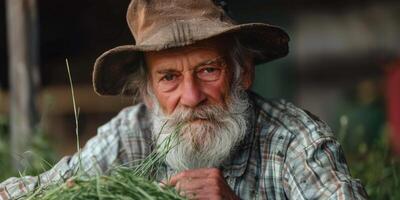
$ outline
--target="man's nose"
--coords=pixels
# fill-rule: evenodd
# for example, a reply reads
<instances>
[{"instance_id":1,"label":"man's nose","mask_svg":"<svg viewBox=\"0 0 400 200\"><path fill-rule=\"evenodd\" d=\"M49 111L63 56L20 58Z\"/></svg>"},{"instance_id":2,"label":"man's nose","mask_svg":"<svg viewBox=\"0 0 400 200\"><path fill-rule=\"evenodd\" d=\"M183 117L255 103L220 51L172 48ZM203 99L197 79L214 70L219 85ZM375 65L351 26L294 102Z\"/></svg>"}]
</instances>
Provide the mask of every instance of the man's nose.
<instances>
[{"instance_id":1,"label":"man's nose","mask_svg":"<svg viewBox=\"0 0 400 200\"><path fill-rule=\"evenodd\" d=\"M205 101L206 97L206 95L202 92L202 88L201 87L192 76L185 78L183 83L182 92L180 100L180 103L185 106L190 107L195 107L204 101Z\"/></svg>"}]
</instances>

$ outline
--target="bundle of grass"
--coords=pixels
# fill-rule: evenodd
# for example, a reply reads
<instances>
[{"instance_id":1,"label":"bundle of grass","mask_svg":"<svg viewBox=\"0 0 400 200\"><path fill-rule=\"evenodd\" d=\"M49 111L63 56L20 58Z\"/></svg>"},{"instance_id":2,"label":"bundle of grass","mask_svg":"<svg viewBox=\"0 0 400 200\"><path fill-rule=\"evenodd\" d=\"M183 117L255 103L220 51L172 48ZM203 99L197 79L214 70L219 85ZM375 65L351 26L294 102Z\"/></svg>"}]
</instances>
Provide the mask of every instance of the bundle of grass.
<instances>
[{"instance_id":1,"label":"bundle of grass","mask_svg":"<svg viewBox=\"0 0 400 200\"><path fill-rule=\"evenodd\" d=\"M166 186L162 186L154 180L154 176L157 172L158 166L160 166L164 160L169 150L175 146L177 131L173 133L160 145L159 150L153 152L134 168L120 167L115 168L111 174L107 176L105 175L88 178L83 172L69 179L64 183L44 188L40 188L33 193L27 196L27 199L56 200L61 199L91 200L100 199L105 200L109 199L144 200L154 200L158 199L173 200L180 200L185 198L180 196L174 188Z\"/></svg>"},{"instance_id":2,"label":"bundle of grass","mask_svg":"<svg viewBox=\"0 0 400 200\"><path fill-rule=\"evenodd\" d=\"M84 180L78 179L74 180L73 186L69 186L68 181L66 184L53 189L48 190L42 194L32 196L28 199L58 200L59 199L93 200L102 199L124 199L128 200L161 199L172 200L185 199L179 196L172 188L164 188L155 183L143 178L131 175L129 170L119 171L117 176L103 176L88 180Z\"/></svg>"}]
</instances>

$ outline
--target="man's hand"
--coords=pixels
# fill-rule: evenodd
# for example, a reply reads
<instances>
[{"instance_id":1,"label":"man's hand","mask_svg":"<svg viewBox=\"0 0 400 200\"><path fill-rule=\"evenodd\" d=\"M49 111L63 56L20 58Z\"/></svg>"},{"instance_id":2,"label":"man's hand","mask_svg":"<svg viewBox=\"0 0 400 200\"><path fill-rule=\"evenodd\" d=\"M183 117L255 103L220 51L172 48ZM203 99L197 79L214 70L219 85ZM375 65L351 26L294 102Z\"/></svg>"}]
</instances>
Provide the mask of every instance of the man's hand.
<instances>
[{"instance_id":1,"label":"man's hand","mask_svg":"<svg viewBox=\"0 0 400 200\"><path fill-rule=\"evenodd\" d=\"M179 191L181 195L191 199L223 200L235 200L239 199L234 193L224 179L222 173L219 169L215 168L202 168L200 169L187 170L179 173L171 178L166 184L175 187Z\"/></svg>"}]
</instances>

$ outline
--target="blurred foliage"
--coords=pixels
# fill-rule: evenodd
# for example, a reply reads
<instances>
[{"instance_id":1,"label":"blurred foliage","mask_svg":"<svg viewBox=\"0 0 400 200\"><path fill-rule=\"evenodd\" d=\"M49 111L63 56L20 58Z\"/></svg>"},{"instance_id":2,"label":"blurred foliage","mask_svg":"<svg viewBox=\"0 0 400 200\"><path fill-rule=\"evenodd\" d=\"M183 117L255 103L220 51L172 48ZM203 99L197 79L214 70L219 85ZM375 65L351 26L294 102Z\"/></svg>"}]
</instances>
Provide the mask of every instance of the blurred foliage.
<instances>
[{"instance_id":1,"label":"blurred foliage","mask_svg":"<svg viewBox=\"0 0 400 200\"><path fill-rule=\"evenodd\" d=\"M357 84L355 88L348 92L346 102L338 107L338 114L339 118L337 128L339 141L343 146L351 173L353 177L360 179L371 199L400 199L400 170L400 157L396 156L391 153L388 139L390 133L387 122L385 110L385 103L382 92L381 84L380 80L363 80Z\"/></svg>"},{"instance_id":2,"label":"blurred foliage","mask_svg":"<svg viewBox=\"0 0 400 200\"><path fill-rule=\"evenodd\" d=\"M364 142L371 145L377 142L380 138L386 122L385 100L380 87L379 88L380 82L377 80L368 80L368 79L360 82L353 88L345 93L346 97L343 103L339 103L337 116L342 116L339 121L336 119L335 129L343 134L343 127L347 133L346 140L342 141L342 145L346 146L349 151L355 151L358 149L353 144L355 143ZM344 128L343 120L348 120Z\"/></svg>"},{"instance_id":3,"label":"blurred foliage","mask_svg":"<svg viewBox=\"0 0 400 200\"><path fill-rule=\"evenodd\" d=\"M10 137L9 132L8 125L8 121L6 117L0 115L0 178L0 182L8 178L13 176L36 175L51 168L53 164L56 159L56 155L52 148L50 147L48 139L44 133L40 128L36 128L35 133L31 141L31 150L26 152L21 155L11 155ZM11 160L16 158L24 167L23 171L18 171L13 168Z\"/></svg>"},{"instance_id":4,"label":"blurred foliage","mask_svg":"<svg viewBox=\"0 0 400 200\"><path fill-rule=\"evenodd\" d=\"M7 123L8 123L5 117L0 115L0 172L1 170L0 177L0 181L7 177L11 175L11 169L10 156L8 141L7 137L8 129Z\"/></svg>"},{"instance_id":5,"label":"blurred foliage","mask_svg":"<svg viewBox=\"0 0 400 200\"><path fill-rule=\"evenodd\" d=\"M343 148L345 152L348 163L352 176L361 180L371 200L372 199L383 199L391 200L400 199L400 179L400 158L392 154L389 147L388 137L389 135L389 131L386 127L381 131L377 139L372 142L367 139L363 139L355 141L353 139L351 144L350 142L351 134L348 130L349 124L351 123L346 116L342 116L340 121L342 126L339 136L339 141L343 144Z\"/></svg>"}]
</instances>

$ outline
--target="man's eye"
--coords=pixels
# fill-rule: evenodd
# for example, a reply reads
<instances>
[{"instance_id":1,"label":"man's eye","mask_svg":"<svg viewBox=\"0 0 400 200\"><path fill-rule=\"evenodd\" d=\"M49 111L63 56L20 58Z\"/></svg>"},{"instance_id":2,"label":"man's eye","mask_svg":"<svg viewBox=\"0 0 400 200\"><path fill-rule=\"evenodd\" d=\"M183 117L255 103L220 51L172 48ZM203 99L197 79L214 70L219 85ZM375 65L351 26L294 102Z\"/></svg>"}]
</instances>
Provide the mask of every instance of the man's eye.
<instances>
[{"instance_id":1,"label":"man's eye","mask_svg":"<svg viewBox=\"0 0 400 200\"><path fill-rule=\"evenodd\" d=\"M171 81L175 79L176 79L176 75L172 74L167 74L163 76L161 80L164 81Z\"/></svg>"},{"instance_id":2,"label":"man's eye","mask_svg":"<svg viewBox=\"0 0 400 200\"><path fill-rule=\"evenodd\" d=\"M208 68L204 68L200 70L200 73L212 73L217 71L218 69L214 67L206 67Z\"/></svg>"},{"instance_id":3,"label":"man's eye","mask_svg":"<svg viewBox=\"0 0 400 200\"><path fill-rule=\"evenodd\" d=\"M211 73L216 71L218 69L214 68L210 68L212 67L208 68L205 68L204 71L208 73Z\"/></svg>"},{"instance_id":4,"label":"man's eye","mask_svg":"<svg viewBox=\"0 0 400 200\"><path fill-rule=\"evenodd\" d=\"M202 80L205 81L214 81L219 79L221 74L221 69L216 67L207 67L200 69L197 73L197 77Z\"/></svg>"},{"instance_id":5,"label":"man's eye","mask_svg":"<svg viewBox=\"0 0 400 200\"><path fill-rule=\"evenodd\" d=\"M157 84L160 91L167 92L171 91L179 85L179 81L181 77L181 74L177 73L163 73L163 74L159 79L158 83Z\"/></svg>"}]
</instances>

